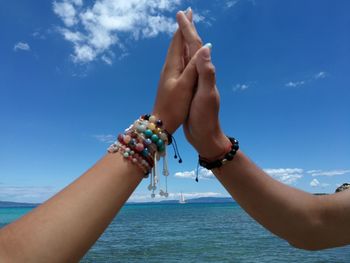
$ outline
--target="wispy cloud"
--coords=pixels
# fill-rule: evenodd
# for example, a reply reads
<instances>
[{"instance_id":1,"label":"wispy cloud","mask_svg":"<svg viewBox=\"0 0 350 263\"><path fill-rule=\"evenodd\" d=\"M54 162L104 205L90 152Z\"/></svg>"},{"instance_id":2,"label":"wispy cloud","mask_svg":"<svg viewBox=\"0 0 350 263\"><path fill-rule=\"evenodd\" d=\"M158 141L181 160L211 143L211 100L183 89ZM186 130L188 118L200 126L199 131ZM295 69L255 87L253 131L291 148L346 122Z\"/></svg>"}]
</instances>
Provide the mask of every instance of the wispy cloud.
<instances>
[{"instance_id":1,"label":"wispy cloud","mask_svg":"<svg viewBox=\"0 0 350 263\"><path fill-rule=\"evenodd\" d=\"M326 78L328 74L326 72L322 71L314 75L314 78L317 79L322 79Z\"/></svg>"},{"instance_id":2,"label":"wispy cloud","mask_svg":"<svg viewBox=\"0 0 350 263\"><path fill-rule=\"evenodd\" d=\"M265 172L274 178L283 183L288 184L288 185L293 184L298 180L303 177L303 174L304 170L299 168L278 168L276 169L264 169Z\"/></svg>"},{"instance_id":3,"label":"wispy cloud","mask_svg":"<svg viewBox=\"0 0 350 263\"><path fill-rule=\"evenodd\" d=\"M315 179L314 179L310 182L310 186L312 187L316 187L314 188L319 187L320 187L324 188L329 186L329 184L325 183L321 183L319 180Z\"/></svg>"},{"instance_id":4,"label":"wispy cloud","mask_svg":"<svg viewBox=\"0 0 350 263\"><path fill-rule=\"evenodd\" d=\"M30 51L31 49L28 43L23 42L19 42L15 44L13 50L16 51Z\"/></svg>"},{"instance_id":5,"label":"wispy cloud","mask_svg":"<svg viewBox=\"0 0 350 263\"><path fill-rule=\"evenodd\" d=\"M228 9L233 7L240 1L236 0L230 0L225 2L225 7Z\"/></svg>"},{"instance_id":6,"label":"wispy cloud","mask_svg":"<svg viewBox=\"0 0 350 263\"><path fill-rule=\"evenodd\" d=\"M179 6L181 0L169 1L171 0L96 0L91 5L87 4L85 6L81 0L62 0L53 2L53 10L58 17L63 21L65 27L60 27L59 31L65 39L73 44L74 50L72 56L74 62L79 63L87 63L97 59L101 59L110 65L111 59L112 47L117 46L123 50L124 44L121 39L127 37L134 40L145 38L152 38L162 33L169 34L175 31L177 26L172 14L167 14Z\"/></svg>"},{"instance_id":7,"label":"wispy cloud","mask_svg":"<svg viewBox=\"0 0 350 263\"><path fill-rule=\"evenodd\" d=\"M307 82L303 81L299 81L293 82L291 81L285 84L287 85L284 86L289 87L298 87L303 85Z\"/></svg>"},{"instance_id":8,"label":"wispy cloud","mask_svg":"<svg viewBox=\"0 0 350 263\"><path fill-rule=\"evenodd\" d=\"M279 168L275 169L264 169L265 172L274 178L286 184L293 184L298 180L303 177L304 170L299 168ZM175 177L179 178L190 179L194 179L196 176L196 170L191 170L193 171L189 171L179 172L175 173ZM206 169L200 166L199 171L199 179L211 179L215 178L214 174L209 170Z\"/></svg>"},{"instance_id":9,"label":"wispy cloud","mask_svg":"<svg viewBox=\"0 0 350 263\"><path fill-rule=\"evenodd\" d=\"M101 142L106 143L112 143L116 140L116 136L111 134L101 134L99 135L93 135L94 138Z\"/></svg>"},{"instance_id":10,"label":"wispy cloud","mask_svg":"<svg viewBox=\"0 0 350 263\"><path fill-rule=\"evenodd\" d=\"M101 60L105 62L106 64L111 65L113 64L112 58L105 55L102 55L101 58Z\"/></svg>"},{"instance_id":11,"label":"wispy cloud","mask_svg":"<svg viewBox=\"0 0 350 263\"><path fill-rule=\"evenodd\" d=\"M204 10L195 10L193 14L193 22L197 24L200 23L201 23L209 27L212 26L213 22L217 21L215 20L217 19L213 16L212 11L211 11L208 9Z\"/></svg>"},{"instance_id":12,"label":"wispy cloud","mask_svg":"<svg viewBox=\"0 0 350 263\"><path fill-rule=\"evenodd\" d=\"M324 71L321 71L315 74L311 77L305 78L304 80L294 81L290 81L285 84L286 88L287 87L295 88L303 86L314 81L326 78L328 75L328 73Z\"/></svg>"},{"instance_id":13,"label":"wispy cloud","mask_svg":"<svg viewBox=\"0 0 350 263\"><path fill-rule=\"evenodd\" d=\"M306 172L312 176L335 176L342 175L350 173L350 169L337 169L335 170L326 170L328 171L322 170L310 170Z\"/></svg>"},{"instance_id":14,"label":"wispy cloud","mask_svg":"<svg viewBox=\"0 0 350 263\"><path fill-rule=\"evenodd\" d=\"M197 13L194 13L193 18L193 20L195 23L202 22L205 20L205 16L201 14Z\"/></svg>"},{"instance_id":15,"label":"wispy cloud","mask_svg":"<svg viewBox=\"0 0 350 263\"><path fill-rule=\"evenodd\" d=\"M239 83L235 85L234 84L233 91L236 92L243 91L247 90L250 86L250 85L246 83L244 84Z\"/></svg>"},{"instance_id":16,"label":"wispy cloud","mask_svg":"<svg viewBox=\"0 0 350 263\"><path fill-rule=\"evenodd\" d=\"M317 179L314 179L310 182L310 186L315 187L317 187L320 183Z\"/></svg>"},{"instance_id":17,"label":"wispy cloud","mask_svg":"<svg viewBox=\"0 0 350 263\"><path fill-rule=\"evenodd\" d=\"M14 186L0 185L0 200L18 202L32 202L36 203L45 201L59 191L53 187L49 186L45 187L23 186Z\"/></svg>"},{"instance_id":18,"label":"wispy cloud","mask_svg":"<svg viewBox=\"0 0 350 263\"><path fill-rule=\"evenodd\" d=\"M242 3L247 2L251 4L252 6L256 6L256 0L226 0L224 1L218 0L216 1L226 9L230 9L234 7L239 3Z\"/></svg>"},{"instance_id":19,"label":"wispy cloud","mask_svg":"<svg viewBox=\"0 0 350 263\"><path fill-rule=\"evenodd\" d=\"M45 40L46 38L46 36L39 30L37 30L33 32L32 35L33 38L38 39Z\"/></svg>"},{"instance_id":20,"label":"wispy cloud","mask_svg":"<svg viewBox=\"0 0 350 263\"><path fill-rule=\"evenodd\" d=\"M305 176L313 176L311 177L320 176L337 176L341 175L350 174L350 169L321 170L305 170L301 168L268 168L263 170L272 177L283 183L290 185L296 183L297 181ZM196 176L196 170L177 172L174 176L178 178L190 179L194 179ZM199 171L199 179L211 179L215 178L214 174L210 171L200 166ZM321 186L328 186L328 184L321 184ZM316 183L317 180L313 182Z\"/></svg>"},{"instance_id":21,"label":"wispy cloud","mask_svg":"<svg viewBox=\"0 0 350 263\"><path fill-rule=\"evenodd\" d=\"M198 171L198 178L201 179L211 179L215 178L212 172L211 171L206 169L202 167L200 167ZM189 171L179 172L175 173L175 177L188 179L192 179L196 178L196 170L191 170L193 171Z\"/></svg>"}]
</instances>

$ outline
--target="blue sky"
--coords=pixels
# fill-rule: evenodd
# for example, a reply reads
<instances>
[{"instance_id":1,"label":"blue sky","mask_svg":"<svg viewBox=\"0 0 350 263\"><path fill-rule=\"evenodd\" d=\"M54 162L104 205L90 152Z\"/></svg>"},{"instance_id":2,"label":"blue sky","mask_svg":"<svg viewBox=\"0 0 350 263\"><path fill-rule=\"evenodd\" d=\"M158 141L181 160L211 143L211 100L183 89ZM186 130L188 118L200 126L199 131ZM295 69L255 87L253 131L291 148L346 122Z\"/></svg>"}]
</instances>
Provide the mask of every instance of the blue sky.
<instances>
[{"instance_id":1,"label":"blue sky","mask_svg":"<svg viewBox=\"0 0 350 263\"><path fill-rule=\"evenodd\" d=\"M66 0L29 2L21 0L3 2L0 11L0 27L2 34L0 45L0 200L38 202L43 201L79 176L104 154L109 141L141 114L151 111L161 68L172 33L175 28L174 18L177 10L184 10L190 5L196 14L195 21L203 41L213 43L213 60L217 70L217 81L221 96L221 122L226 133L239 139L243 150L260 166L278 180L309 192L333 192L339 184L350 181L350 108L349 104L350 64L350 2L345 0L333 1L272 0L204 1L167 0L137 1L98 0L94 1ZM182 191L187 198L202 196L227 196L227 192L210 174L202 170L199 184L193 180L197 159L195 151L186 143L181 128L175 135L185 162L180 165L169 156L170 167L169 190L173 199ZM130 200L139 201L149 200L150 194L146 188L148 182L142 182Z\"/></svg>"}]
</instances>

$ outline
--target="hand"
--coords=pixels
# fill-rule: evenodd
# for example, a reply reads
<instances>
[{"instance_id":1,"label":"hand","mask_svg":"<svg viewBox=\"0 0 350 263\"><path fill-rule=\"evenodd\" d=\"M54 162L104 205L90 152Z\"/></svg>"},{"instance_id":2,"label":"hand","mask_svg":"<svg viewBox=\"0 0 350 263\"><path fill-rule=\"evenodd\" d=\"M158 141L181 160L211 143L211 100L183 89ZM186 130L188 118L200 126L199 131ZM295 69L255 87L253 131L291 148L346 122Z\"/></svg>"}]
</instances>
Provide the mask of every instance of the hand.
<instances>
[{"instance_id":1,"label":"hand","mask_svg":"<svg viewBox=\"0 0 350 263\"><path fill-rule=\"evenodd\" d=\"M169 47L167 56L161 75L156 99L153 111L153 115L162 120L167 131L171 134L184 122L187 117L194 90L196 80L194 66L189 70L186 66L188 62L188 51L183 41L183 37L180 30L177 30ZM182 12L186 20L190 21L192 18L192 12L188 11L187 16Z\"/></svg>"},{"instance_id":2,"label":"hand","mask_svg":"<svg viewBox=\"0 0 350 263\"><path fill-rule=\"evenodd\" d=\"M216 86L215 73L215 68L211 61L211 50L209 45L201 48L202 42L193 24L186 17L183 12L179 12L177 16L178 23L186 44L189 48L189 56L192 58L187 68L195 68L196 73L192 74L198 80L197 85L191 104L187 119L184 124L184 131L187 139L191 143L201 156L209 160L214 160L220 157L226 153L228 147L231 143L221 130L218 117L220 102L220 98L218 90Z\"/></svg>"}]
</instances>

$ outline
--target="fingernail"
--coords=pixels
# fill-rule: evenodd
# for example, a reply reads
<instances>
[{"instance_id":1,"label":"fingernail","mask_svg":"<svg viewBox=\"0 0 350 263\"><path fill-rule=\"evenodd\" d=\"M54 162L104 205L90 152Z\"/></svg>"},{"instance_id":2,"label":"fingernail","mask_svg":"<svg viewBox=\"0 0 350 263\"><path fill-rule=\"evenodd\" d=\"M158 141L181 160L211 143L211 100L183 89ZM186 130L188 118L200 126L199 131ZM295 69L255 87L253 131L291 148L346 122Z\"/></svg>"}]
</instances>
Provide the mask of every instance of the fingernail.
<instances>
[{"instance_id":1,"label":"fingernail","mask_svg":"<svg viewBox=\"0 0 350 263\"><path fill-rule=\"evenodd\" d=\"M187 15L191 10L191 7L189 7L183 12Z\"/></svg>"},{"instance_id":2,"label":"fingernail","mask_svg":"<svg viewBox=\"0 0 350 263\"><path fill-rule=\"evenodd\" d=\"M205 49L202 53L204 59L211 59L211 55L212 45L211 43L208 43L203 46Z\"/></svg>"},{"instance_id":3,"label":"fingernail","mask_svg":"<svg viewBox=\"0 0 350 263\"><path fill-rule=\"evenodd\" d=\"M211 43L207 43L203 46L209 48L211 51L212 48L212 44Z\"/></svg>"}]
</instances>

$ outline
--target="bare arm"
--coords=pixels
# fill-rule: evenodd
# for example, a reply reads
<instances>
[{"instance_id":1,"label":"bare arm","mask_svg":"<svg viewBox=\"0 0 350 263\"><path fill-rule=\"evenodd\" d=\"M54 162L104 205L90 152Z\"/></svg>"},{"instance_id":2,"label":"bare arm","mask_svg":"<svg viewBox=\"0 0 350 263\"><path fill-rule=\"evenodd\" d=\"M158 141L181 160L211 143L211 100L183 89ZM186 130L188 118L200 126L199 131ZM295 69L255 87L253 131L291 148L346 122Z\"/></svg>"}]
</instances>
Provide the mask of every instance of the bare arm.
<instances>
[{"instance_id":1,"label":"bare arm","mask_svg":"<svg viewBox=\"0 0 350 263\"><path fill-rule=\"evenodd\" d=\"M269 176L246 157L243 152L239 151L233 161L229 162L221 168L212 170L216 176L231 195L241 206L248 213L261 224L275 234L285 239L292 245L299 248L311 250L316 250L346 245L350 243L350 230L349 226L350 218L350 191L326 196L315 196L283 184L273 179Z\"/></svg>"},{"instance_id":2,"label":"bare arm","mask_svg":"<svg viewBox=\"0 0 350 263\"><path fill-rule=\"evenodd\" d=\"M140 182L142 178L142 171L136 166L123 159L120 153L106 155L95 165L78 179L52 198L23 217L0 230L0 262L76 262L85 254L103 232ZM182 34L177 30L170 46L159 84L158 92L153 112L156 116L162 120L168 132L173 133L185 119L188 112L193 91L195 68L191 61L186 69L184 65L184 48Z\"/></svg>"},{"instance_id":3,"label":"bare arm","mask_svg":"<svg viewBox=\"0 0 350 263\"><path fill-rule=\"evenodd\" d=\"M94 166L74 182L52 198L20 219L1 230L0 235L0 262L77 262L95 242L109 224L142 179L142 172L134 165L123 160L120 154L105 156Z\"/></svg>"},{"instance_id":4,"label":"bare arm","mask_svg":"<svg viewBox=\"0 0 350 263\"><path fill-rule=\"evenodd\" d=\"M294 246L305 249L314 250L328 248L350 244L350 191L326 196L315 196L285 185L273 179L246 157L242 151L238 151L233 161L229 162L221 168L212 171L231 195L241 206L246 211L257 221L273 233L285 239ZM215 160L218 156L222 156L230 142L221 130L218 116L220 101L215 79L215 68L211 61L209 48L204 50L196 61L196 66L198 81L197 89L191 104L191 107L187 121L183 127L187 138L200 155L210 160ZM178 13L178 22L187 44L190 48L190 57L201 45L201 41L195 29L194 25L187 20L183 13Z\"/></svg>"}]
</instances>

